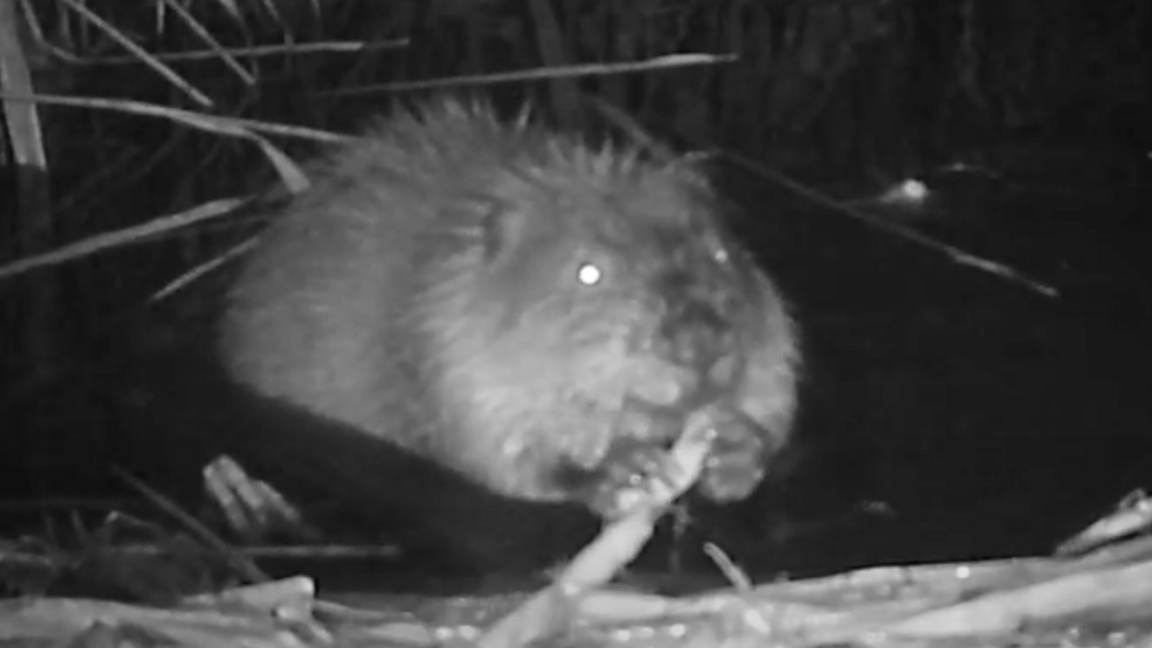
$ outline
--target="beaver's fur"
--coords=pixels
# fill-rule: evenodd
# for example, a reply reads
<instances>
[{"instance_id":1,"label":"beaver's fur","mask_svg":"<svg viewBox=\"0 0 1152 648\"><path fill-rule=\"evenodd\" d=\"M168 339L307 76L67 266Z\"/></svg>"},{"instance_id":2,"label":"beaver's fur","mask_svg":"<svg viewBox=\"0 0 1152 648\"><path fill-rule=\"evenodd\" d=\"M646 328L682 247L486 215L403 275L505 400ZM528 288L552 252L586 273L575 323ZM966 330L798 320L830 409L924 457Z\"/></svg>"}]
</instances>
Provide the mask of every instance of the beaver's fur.
<instances>
[{"instance_id":1,"label":"beaver's fur","mask_svg":"<svg viewBox=\"0 0 1152 648\"><path fill-rule=\"evenodd\" d=\"M503 122L490 109L449 100L391 117L317 167L313 187L293 202L265 232L232 288L222 324L221 353L232 379L265 397L297 407L440 464L494 493L530 501L583 501L605 516L612 512L604 496L638 449L665 447L676 438L686 412L719 399L734 413L699 484L702 493L716 500L742 499L761 480L767 460L788 436L796 400L798 348L794 326L774 285L725 232L714 190L690 159L654 159L631 147L592 146L578 137L555 133L524 118Z\"/></svg>"}]
</instances>

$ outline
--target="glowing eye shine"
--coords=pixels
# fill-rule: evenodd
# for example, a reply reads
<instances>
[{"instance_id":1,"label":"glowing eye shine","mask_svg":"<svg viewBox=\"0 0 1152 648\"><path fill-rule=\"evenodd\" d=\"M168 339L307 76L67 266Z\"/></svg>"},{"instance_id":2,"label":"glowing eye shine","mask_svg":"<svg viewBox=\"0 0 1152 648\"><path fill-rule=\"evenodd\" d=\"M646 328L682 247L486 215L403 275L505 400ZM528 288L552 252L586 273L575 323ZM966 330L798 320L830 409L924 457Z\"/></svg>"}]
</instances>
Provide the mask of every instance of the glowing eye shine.
<instances>
[{"instance_id":1,"label":"glowing eye shine","mask_svg":"<svg viewBox=\"0 0 1152 648\"><path fill-rule=\"evenodd\" d=\"M594 286L600 283L603 277L602 270L594 264L590 263L582 263L577 271L577 276L578 280L582 285L589 286Z\"/></svg>"}]
</instances>

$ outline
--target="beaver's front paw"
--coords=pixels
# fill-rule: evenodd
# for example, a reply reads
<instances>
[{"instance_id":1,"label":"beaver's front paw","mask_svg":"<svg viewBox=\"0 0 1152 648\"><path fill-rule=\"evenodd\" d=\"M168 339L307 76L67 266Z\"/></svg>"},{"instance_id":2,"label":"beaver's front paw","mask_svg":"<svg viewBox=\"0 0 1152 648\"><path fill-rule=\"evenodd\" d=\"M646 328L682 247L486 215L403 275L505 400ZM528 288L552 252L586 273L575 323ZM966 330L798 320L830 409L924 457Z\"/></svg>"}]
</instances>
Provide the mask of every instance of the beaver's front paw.
<instances>
[{"instance_id":1,"label":"beaver's front paw","mask_svg":"<svg viewBox=\"0 0 1152 648\"><path fill-rule=\"evenodd\" d=\"M615 442L600 467L597 480L592 484L587 496L588 506L606 520L614 519L625 513L646 493L657 491L664 487L670 488L680 469L673 462L667 448L660 444L630 439L620 439Z\"/></svg>"},{"instance_id":2,"label":"beaver's front paw","mask_svg":"<svg viewBox=\"0 0 1152 648\"><path fill-rule=\"evenodd\" d=\"M729 502L743 499L750 495L764 477L767 448L763 431L746 417L731 417L713 426L717 433L713 446L697 485L699 492L707 498L717 502Z\"/></svg>"}]
</instances>

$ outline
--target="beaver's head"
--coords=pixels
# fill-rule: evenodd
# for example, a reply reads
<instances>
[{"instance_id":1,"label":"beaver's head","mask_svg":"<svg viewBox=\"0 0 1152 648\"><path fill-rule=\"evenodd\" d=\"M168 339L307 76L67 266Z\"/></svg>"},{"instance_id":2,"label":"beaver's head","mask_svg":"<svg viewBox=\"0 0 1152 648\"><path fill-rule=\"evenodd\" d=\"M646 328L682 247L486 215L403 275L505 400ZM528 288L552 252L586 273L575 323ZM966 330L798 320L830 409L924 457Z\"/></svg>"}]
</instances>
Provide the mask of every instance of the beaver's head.
<instances>
[{"instance_id":1,"label":"beaver's head","mask_svg":"<svg viewBox=\"0 0 1152 648\"><path fill-rule=\"evenodd\" d=\"M713 192L701 174L687 161L651 162L632 151L592 150L579 143L525 132L516 150L489 165L470 163L449 198L455 253L428 276L422 307L428 308L428 345L442 349L438 381L448 428L460 431L437 455L456 454L461 470L512 496L562 500L570 495L555 476L565 466L594 472L615 440L624 438L668 445L680 434L686 414L696 408L723 398L772 438L763 447L774 450L786 433L792 412L795 346L790 322L772 285L724 231ZM493 466L507 467L493 476Z\"/></svg>"}]
</instances>

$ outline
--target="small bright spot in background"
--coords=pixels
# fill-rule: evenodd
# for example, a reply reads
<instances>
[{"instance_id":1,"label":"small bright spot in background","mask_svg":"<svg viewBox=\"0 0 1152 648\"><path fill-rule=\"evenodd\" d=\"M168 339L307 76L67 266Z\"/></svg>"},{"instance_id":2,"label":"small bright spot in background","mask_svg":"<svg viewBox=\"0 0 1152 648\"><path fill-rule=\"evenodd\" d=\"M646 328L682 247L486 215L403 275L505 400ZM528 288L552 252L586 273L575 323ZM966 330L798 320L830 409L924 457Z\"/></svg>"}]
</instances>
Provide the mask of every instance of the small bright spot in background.
<instances>
[{"instance_id":1,"label":"small bright spot in background","mask_svg":"<svg viewBox=\"0 0 1152 648\"><path fill-rule=\"evenodd\" d=\"M923 205L926 200L931 196L931 192L924 182L914 179L906 179L882 193L879 199L881 203L890 205L913 206Z\"/></svg>"}]
</instances>

